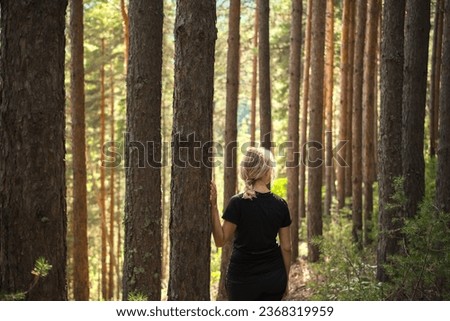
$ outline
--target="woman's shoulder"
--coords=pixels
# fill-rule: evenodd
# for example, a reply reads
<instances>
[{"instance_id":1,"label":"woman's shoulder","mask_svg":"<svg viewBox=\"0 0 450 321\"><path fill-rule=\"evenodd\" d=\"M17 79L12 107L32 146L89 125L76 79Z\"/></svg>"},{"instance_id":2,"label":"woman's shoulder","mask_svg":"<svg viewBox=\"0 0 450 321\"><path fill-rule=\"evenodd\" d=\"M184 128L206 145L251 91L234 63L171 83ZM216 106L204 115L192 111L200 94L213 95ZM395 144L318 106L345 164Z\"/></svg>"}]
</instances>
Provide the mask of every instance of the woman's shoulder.
<instances>
[{"instance_id":1,"label":"woman's shoulder","mask_svg":"<svg viewBox=\"0 0 450 321\"><path fill-rule=\"evenodd\" d=\"M272 195L275 200L280 203L286 206L287 206L287 201L282 197L272 192Z\"/></svg>"}]
</instances>

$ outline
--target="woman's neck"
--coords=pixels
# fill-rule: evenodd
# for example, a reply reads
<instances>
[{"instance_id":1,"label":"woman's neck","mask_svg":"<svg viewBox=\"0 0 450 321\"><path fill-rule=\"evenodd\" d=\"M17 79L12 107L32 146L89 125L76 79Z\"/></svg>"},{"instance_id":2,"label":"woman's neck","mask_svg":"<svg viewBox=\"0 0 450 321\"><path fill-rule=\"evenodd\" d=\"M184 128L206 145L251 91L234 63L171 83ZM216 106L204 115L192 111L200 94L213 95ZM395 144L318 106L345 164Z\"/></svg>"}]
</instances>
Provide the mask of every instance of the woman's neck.
<instances>
[{"instance_id":1,"label":"woman's neck","mask_svg":"<svg viewBox=\"0 0 450 321\"><path fill-rule=\"evenodd\" d=\"M261 193L266 193L271 191L267 188L267 186L263 181L259 180L258 180L254 183L254 187L253 185L255 191Z\"/></svg>"}]
</instances>

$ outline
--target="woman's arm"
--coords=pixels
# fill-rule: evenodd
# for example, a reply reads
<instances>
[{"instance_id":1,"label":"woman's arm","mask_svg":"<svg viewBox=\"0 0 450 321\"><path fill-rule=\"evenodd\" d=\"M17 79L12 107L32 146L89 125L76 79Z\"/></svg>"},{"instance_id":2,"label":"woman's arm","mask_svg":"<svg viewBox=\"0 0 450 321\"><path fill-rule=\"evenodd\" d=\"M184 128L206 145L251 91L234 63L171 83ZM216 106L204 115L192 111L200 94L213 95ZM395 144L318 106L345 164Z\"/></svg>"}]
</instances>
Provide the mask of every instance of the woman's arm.
<instances>
[{"instance_id":1,"label":"woman's arm","mask_svg":"<svg viewBox=\"0 0 450 321\"><path fill-rule=\"evenodd\" d=\"M220 220L217 205L217 191L214 182L211 182L210 200L211 208L213 237L217 247L221 247L229 241L235 232L236 226L234 223L229 222L225 220L222 227Z\"/></svg>"},{"instance_id":2,"label":"woman's arm","mask_svg":"<svg viewBox=\"0 0 450 321\"><path fill-rule=\"evenodd\" d=\"M281 250L284 263L288 279L289 281L289 276L291 261L291 244L290 231L290 227L283 227L285 228L280 228L279 233L279 237ZM288 287L287 287L286 292L287 294L288 288Z\"/></svg>"}]
</instances>

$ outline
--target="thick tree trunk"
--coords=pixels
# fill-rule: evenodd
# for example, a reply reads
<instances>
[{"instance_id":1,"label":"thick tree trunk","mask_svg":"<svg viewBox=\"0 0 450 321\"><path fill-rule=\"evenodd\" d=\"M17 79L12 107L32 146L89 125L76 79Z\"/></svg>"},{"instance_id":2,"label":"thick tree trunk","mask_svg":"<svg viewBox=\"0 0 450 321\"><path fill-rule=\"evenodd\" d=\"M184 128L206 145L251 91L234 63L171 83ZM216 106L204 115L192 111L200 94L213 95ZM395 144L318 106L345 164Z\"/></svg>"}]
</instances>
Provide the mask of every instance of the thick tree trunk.
<instances>
[{"instance_id":1,"label":"thick tree trunk","mask_svg":"<svg viewBox=\"0 0 450 321\"><path fill-rule=\"evenodd\" d=\"M404 36L405 0L385 0L382 12L381 59L381 72L380 79L381 83L380 122L380 138L378 154L379 164L379 235L377 253L377 280L386 281L387 277L384 265L388 263L391 255L398 253L399 229L400 209L388 206L393 202L392 198L395 193L395 179L402 176L402 158L401 154L402 136L401 126L402 114L403 69L404 59Z\"/></svg>"},{"instance_id":2,"label":"thick tree trunk","mask_svg":"<svg viewBox=\"0 0 450 321\"><path fill-rule=\"evenodd\" d=\"M355 39L355 48L353 70L353 87L352 110L352 219L353 223L352 232L354 242L361 244L362 242L362 153L362 88L364 77L364 54L365 34L366 20L367 4L366 0L357 0L356 4Z\"/></svg>"},{"instance_id":3,"label":"thick tree trunk","mask_svg":"<svg viewBox=\"0 0 450 321\"><path fill-rule=\"evenodd\" d=\"M326 188L324 206L324 213L329 216L331 213L332 198L333 174L334 169L332 161L333 158L332 153L333 146L332 145L332 134L333 102L334 72L333 73L334 63L334 0L327 0L326 36L326 43L325 83L325 115L326 119L325 132L325 146L326 150L325 165L325 184Z\"/></svg>"},{"instance_id":4,"label":"thick tree trunk","mask_svg":"<svg viewBox=\"0 0 450 321\"><path fill-rule=\"evenodd\" d=\"M213 83L214 79L214 52L216 36L216 13L215 2L211 1L195 2L178 0L175 27L175 87L174 96L173 151L171 195L171 212L170 235L171 251L170 274L168 296L169 300L209 300L210 272L211 229L210 215L209 194L211 175L211 154L209 150L212 138Z\"/></svg>"},{"instance_id":5,"label":"thick tree trunk","mask_svg":"<svg viewBox=\"0 0 450 321\"><path fill-rule=\"evenodd\" d=\"M139 292L147 296L148 300L160 300L161 296L161 163L161 96L162 52L163 0L158 0L149 2L144 0L135 0L130 2L129 10L130 28L130 59L128 67L127 100L126 174L125 227L125 251L123 275L123 299L127 300L130 293Z\"/></svg>"},{"instance_id":6,"label":"thick tree trunk","mask_svg":"<svg viewBox=\"0 0 450 321\"><path fill-rule=\"evenodd\" d=\"M255 146L256 136L256 103L257 97L258 65L258 55L257 51L258 47L258 40L259 18L259 11L258 0L256 0L256 5L254 23L254 27L253 48L252 71L251 96L251 110L250 131L251 135L250 140L251 146Z\"/></svg>"},{"instance_id":7,"label":"thick tree trunk","mask_svg":"<svg viewBox=\"0 0 450 321\"><path fill-rule=\"evenodd\" d=\"M374 141L376 138L374 124L375 126L375 111L376 107L375 100L375 92L377 72L376 65L377 59L378 24L381 5L381 0L370 0L368 4L367 23L365 41L366 45L364 54L365 60L363 86L363 118L362 122L363 126L363 153L362 157L363 169L364 208L363 215L364 237L364 243L368 245L369 239L369 235L372 225L373 201L373 184L376 174L375 165L375 158Z\"/></svg>"},{"instance_id":8,"label":"thick tree trunk","mask_svg":"<svg viewBox=\"0 0 450 321\"><path fill-rule=\"evenodd\" d=\"M229 12L229 26L228 43L227 66L226 108L225 141L225 157L224 180L224 196L223 203L225 207L232 196L236 194L237 190L237 117L239 86L239 72L240 28L240 10L241 0L231 0ZM225 286L226 277L231 251L231 242L229 242L222 248L221 265L221 275L220 279L217 300L223 300L227 298Z\"/></svg>"},{"instance_id":9,"label":"thick tree trunk","mask_svg":"<svg viewBox=\"0 0 450 321\"><path fill-rule=\"evenodd\" d=\"M403 117L402 126L402 160L404 183L404 191L406 196L405 213L405 217L414 217L425 192L425 169L423 149L424 147L424 123L426 99L428 55L428 48L430 24L430 0L406 0L405 33L404 56L405 57L404 68L403 102L402 113Z\"/></svg>"},{"instance_id":10,"label":"thick tree trunk","mask_svg":"<svg viewBox=\"0 0 450 321\"><path fill-rule=\"evenodd\" d=\"M352 147L348 141L347 124L349 103L347 91L348 75L350 71L349 64L349 55L350 21L351 6L353 5L354 0L344 0L343 7L342 27L341 54L340 104L340 112L339 135L340 142L347 142L342 149L341 155L346 161L347 157L347 150ZM347 166L339 164L337 170L337 192L338 208L341 209L345 206L345 201L346 171Z\"/></svg>"},{"instance_id":11,"label":"thick tree trunk","mask_svg":"<svg viewBox=\"0 0 450 321\"><path fill-rule=\"evenodd\" d=\"M288 150L287 157L288 162L286 165L288 183L287 192L287 200L292 220L291 231L292 262L295 262L298 257L299 237L299 217L298 213L299 205L299 111L301 63L302 18L302 0L292 0L292 20L290 34L290 54L289 77L289 103L288 126L288 142L292 144Z\"/></svg>"},{"instance_id":12,"label":"thick tree trunk","mask_svg":"<svg viewBox=\"0 0 450 321\"><path fill-rule=\"evenodd\" d=\"M73 238L74 242L73 251L73 291L75 300L89 300L89 278L88 255L87 218L87 190L86 157L85 120L84 66L83 29L83 0L71 0L70 5L70 27L71 49L71 87L72 137L73 179Z\"/></svg>"},{"instance_id":13,"label":"thick tree trunk","mask_svg":"<svg viewBox=\"0 0 450 321\"><path fill-rule=\"evenodd\" d=\"M430 156L434 157L436 153L438 132L439 116L440 82L442 63L442 49L444 5L444 0L436 0L436 9L434 23L433 45L432 52L431 82L430 95L430 124L429 128L430 144Z\"/></svg>"},{"instance_id":14,"label":"thick tree trunk","mask_svg":"<svg viewBox=\"0 0 450 321\"><path fill-rule=\"evenodd\" d=\"M299 198L299 218L305 218L306 216L306 149L307 129L309 94L310 65L311 57L311 21L312 0L307 0L307 7L306 26L305 35L305 51L304 68L303 75L304 73L303 86L303 97L301 114L300 135L300 147L301 151L300 158L299 189L300 193Z\"/></svg>"},{"instance_id":15,"label":"thick tree trunk","mask_svg":"<svg viewBox=\"0 0 450 321\"><path fill-rule=\"evenodd\" d=\"M270 69L270 50L269 27L269 0L258 0L259 6L259 86L260 110L260 138L261 146L268 149L271 148L272 129L271 120L271 92Z\"/></svg>"},{"instance_id":16,"label":"thick tree trunk","mask_svg":"<svg viewBox=\"0 0 450 321\"><path fill-rule=\"evenodd\" d=\"M311 68L309 100L310 100L309 113L310 118L309 129L309 143L322 143L322 135L324 92L324 54L325 34L326 0L316 0L312 2L312 19ZM308 236L308 260L315 263L319 258L319 246L312 242L314 238L322 235L322 203L321 198L323 157L322 149L316 145L310 148L308 154L308 210L307 214Z\"/></svg>"},{"instance_id":17,"label":"thick tree trunk","mask_svg":"<svg viewBox=\"0 0 450 321\"><path fill-rule=\"evenodd\" d=\"M445 0L444 29L442 64L441 85L440 108L440 121L439 138L438 161L438 168L436 186L436 196L438 205L441 210L447 213L450 213L450 127L450 0Z\"/></svg>"},{"instance_id":18,"label":"thick tree trunk","mask_svg":"<svg viewBox=\"0 0 450 321\"><path fill-rule=\"evenodd\" d=\"M1 40L0 78L1 82L0 134L0 292L9 294L27 291L26 300L67 300L66 277L66 229L65 142L65 104L64 81L65 41L65 16L67 1L56 1L50 0L32 1L1 0ZM45 258L52 266L48 276L31 288L34 277L31 273L39 256Z\"/></svg>"}]
</instances>

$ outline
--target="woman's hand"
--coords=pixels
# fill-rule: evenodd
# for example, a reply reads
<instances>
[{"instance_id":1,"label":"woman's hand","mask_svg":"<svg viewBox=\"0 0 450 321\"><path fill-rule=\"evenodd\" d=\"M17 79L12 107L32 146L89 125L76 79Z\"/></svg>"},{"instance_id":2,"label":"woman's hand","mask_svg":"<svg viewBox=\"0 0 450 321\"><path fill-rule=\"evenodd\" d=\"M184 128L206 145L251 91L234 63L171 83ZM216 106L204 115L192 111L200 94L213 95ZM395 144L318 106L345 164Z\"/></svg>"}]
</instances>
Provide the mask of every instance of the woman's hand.
<instances>
[{"instance_id":1,"label":"woman's hand","mask_svg":"<svg viewBox=\"0 0 450 321\"><path fill-rule=\"evenodd\" d=\"M217 207L217 191L215 183L212 181L211 180L210 187L210 204L213 208Z\"/></svg>"}]
</instances>

